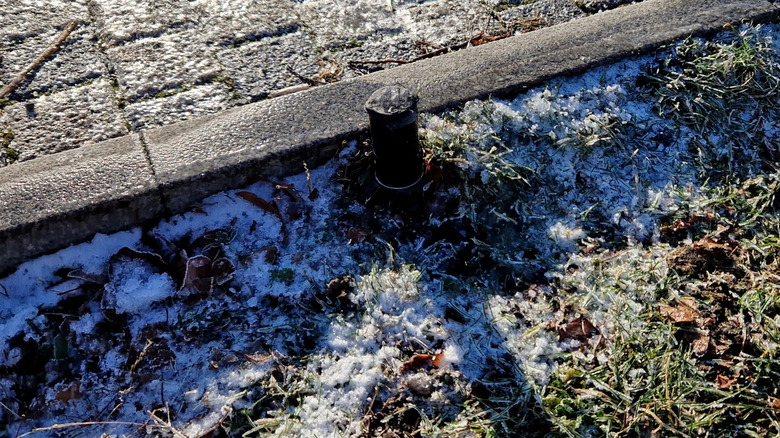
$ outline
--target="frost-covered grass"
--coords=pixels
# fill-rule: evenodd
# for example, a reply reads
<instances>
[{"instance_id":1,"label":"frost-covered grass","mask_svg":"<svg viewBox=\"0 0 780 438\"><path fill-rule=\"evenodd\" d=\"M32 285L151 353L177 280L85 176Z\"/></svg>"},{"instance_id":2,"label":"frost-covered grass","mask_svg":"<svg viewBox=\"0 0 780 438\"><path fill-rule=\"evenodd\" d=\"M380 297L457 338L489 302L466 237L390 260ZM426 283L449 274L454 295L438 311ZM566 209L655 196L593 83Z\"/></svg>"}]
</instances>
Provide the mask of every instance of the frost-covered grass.
<instances>
[{"instance_id":1,"label":"frost-covered grass","mask_svg":"<svg viewBox=\"0 0 780 438\"><path fill-rule=\"evenodd\" d=\"M431 436L769 436L778 434L780 318L778 188L778 28L769 26L727 31L712 42L689 39L655 55L627 60L571 78L559 79L507 101L476 101L450 113L420 117L429 172L422 186L403 196L384 193L373 183L368 145L361 139L348 143L334 161L310 172L213 196L188 212L151 227L103 237L26 263L0 283L0 436Z\"/></svg>"}]
</instances>

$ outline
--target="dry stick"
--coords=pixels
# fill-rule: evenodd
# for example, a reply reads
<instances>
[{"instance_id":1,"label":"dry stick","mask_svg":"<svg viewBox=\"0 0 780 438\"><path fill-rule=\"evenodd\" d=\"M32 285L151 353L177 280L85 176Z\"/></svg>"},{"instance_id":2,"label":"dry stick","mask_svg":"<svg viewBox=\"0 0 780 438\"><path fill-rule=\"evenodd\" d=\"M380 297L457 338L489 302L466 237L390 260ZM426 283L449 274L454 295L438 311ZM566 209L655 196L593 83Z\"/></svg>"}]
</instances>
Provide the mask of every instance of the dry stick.
<instances>
[{"instance_id":1,"label":"dry stick","mask_svg":"<svg viewBox=\"0 0 780 438\"><path fill-rule=\"evenodd\" d=\"M147 343L143 349L140 353L138 358L137 359L133 364L130 369L131 376L133 373L134 375L136 370L141 363L148 351L148 349L155 343L151 340L147 338Z\"/></svg>"},{"instance_id":2,"label":"dry stick","mask_svg":"<svg viewBox=\"0 0 780 438\"><path fill-rule=\"evenodd\" d=\"M303 75L297 72L289 66L286 66L286 69L297 78L302 81L311 86L323 85L323 82L314 80Z\"/></svg>"},{"instance_id":3,"label":"dry stick","mask_svg":"<svg viewBox=\"0 0 780 438\"><path fill-rule=\"evenodd\" d=\"M9 83L0 90L0 99L4 98L9 95L24 82L31 73L39 69L44 62L58 51L61 45L68 37L78 24L80 20L76 19L71 21L46 50L40 55L26 68L21 72Z\"/></svg>"},{"instance_id":4,"label":"dry stick","mask_svg":"<svg viewBox=\"0 0 780 438\"><path fill-rule=\"evenodd\" d=\"M24 419L16 413L7 406L4 403L0 402L0 407L4 408L6 410L15 417L20 420Z\"/></svg>"}]
</instances>

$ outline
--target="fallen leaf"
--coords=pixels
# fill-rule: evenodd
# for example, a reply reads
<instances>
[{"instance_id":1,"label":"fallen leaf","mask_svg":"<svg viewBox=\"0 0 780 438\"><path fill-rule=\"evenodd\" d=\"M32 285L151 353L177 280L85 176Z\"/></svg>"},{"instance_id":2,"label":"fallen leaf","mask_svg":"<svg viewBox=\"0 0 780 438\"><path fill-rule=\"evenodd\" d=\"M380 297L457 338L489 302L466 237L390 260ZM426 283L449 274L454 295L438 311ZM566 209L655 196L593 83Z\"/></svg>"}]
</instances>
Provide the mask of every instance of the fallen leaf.
<instances>
[{"instance_id":1,"label":"fallen leaf","mask_svg":"<svg viewBox=\"0 0 780 438\"><path fill-rule=\"evenodd\" d=\"M65 402L72 400L77 400L82 398L82 394L80 391L80 382L74 382L70 385L59 391L55 397L55 400Z\"/></svg>"},{"instance_id":2,"label":"fallen leaf","mask_svg":"<svg viewBox=\"0 0 780 438\"><path fill-rule=\"evenodd\" d=\"M773 410L774 409L780 410L780 399L775 399L771 402L770 406Z\"/></svg>"},{"instance_id":3,"label":"fallen leaf","mask_svg":"<svg viewBox=\"0 0 780 438\"><path fill-rule=\"evenodd\" d=\"M371 235L371 231L367 229L356 227L354 227L344 233L344 236L349 240L349 244L360 243L366 240L367 237Z\"/></svg>"},{"instance_id":4,"label":"fallen leaf","mask_svg":"<svg viewBox=\"0 0 780 438\"><path fill-rule=\"evenodd\" d=\"M201 255L191 257L187 260L185 273L182 285L180 291L187 289L189 292L210 293L212 289L211 267L212 263L211 258Z\"/></svg>"},{"instance_id":5,"label":"fallen leaf","mask_svg":"<svg viewBox=\"0 0 780 438\"><path fill-rule=\"evenodd\" d=\"M284 222L283 218L277 206L273 203L265 200L261 198L255 194L251 192L245 191L240 191L235 194L240 197L265 211L274 215L279 218L280 221Z\"/></svg>"},{"instance_id":6,"label":"fallen leaf","mask_svg":"<svg viewBox=\"0 0 780 438\"><path fill-rule=\"evenodd\" d=\"M719 389L722 390L726 390L730 389L733 385L737 383L737 379L736 378L730 379L729 378L722 375L718 374L716 378L716 383Z\"/></svg>"},{"instance_id":7,"label":"fallen leaf","mask_svg":"<svg viewBox=\"0 0 780 438\"><path fill-rule=\"evenodd\" d=\"M437 354L433 357L432 362L433 366L439 368L443 365L445 364L441 362L444 360L444 356L445 352L443 350Z\"/></svg>"},{"instance_id":8,"label":"fallen leaf","mask_svg":"<svg viewBox=\"0 0 780 438\"><path fill-rule=\"evenodd\" d=\"M235 267L231 261L226 258L222 257L213 261L211 267L211 275L217 285L222 285L226 283L232 279L235 273Z\"/></svg>"},{"instance_id":9,"label":"fallen leaf","mask_svg":"<svg viewBox=\"0 0 780 438\"><path fill-rule=\"evenodd\" d=\"M684 307L660 306L659 311L661 315L667 318L672 322L676 324L683 324L690 323L696 320L699 315L690 309L691 308Z\"/></svg>"},{"instance_id":10,"label":"fallen leaf","mask_svg":"<svg viewBox=\"0 0 780 438\"><path fill-rule=\"evenodd\" d=\"M430 366L433 365L433 357L429 354L415 354L408 360L402 364L399 370L399 374L403 374L413 370L416 370L426 366Z\"/></svg>"},{"instance_id":11,"label":"fallen leaf","mask_svg":"<svg viewBox=\"0 0 780 438\"><path fill-rule=\"evenodd\" d=\"M259 249L259 252L265 251L265 255L264 259L266 263L271 264L275 264L278 258L278 249L274 246L266 246Z\"/></svg>"},{"instance_id":12,"label":"fallen leaf","mask_svg":"<svg viewBox=\"0 0 780 438\"><path fill-rule=\"evenodd\" d=\"M598 329L588 320L585 318L576 318L562 328L558 330L560 341L563 341L571 339L575 339L579 341L584 341L589 337L598 333Z\"/></svg>"},{"instance_id":13,"label":"fallen leaf","mask_svg":"<svg viewBox=\"0 0 780 438\"><path fill-rule=\"evenodd\" d=\"M322 299L332 305L336 305L345 311L355 309L354 303L349 299L349 295L354 289L353 283L354 279L349 276L345 276L332 279L328 284Z\"/></svg>"},{"instance_id":14,"label":"fallen leaf","mask_svg":"<svg viewBox=\"0 0 780 438\"><path fill-rule=\"evenodd\" d=\"M699 357L704 356L707 352L709 348L709 340L710 342L709 336L703 334L699 334L692 342L693 353Z\"/></svg>"}]
</instances>

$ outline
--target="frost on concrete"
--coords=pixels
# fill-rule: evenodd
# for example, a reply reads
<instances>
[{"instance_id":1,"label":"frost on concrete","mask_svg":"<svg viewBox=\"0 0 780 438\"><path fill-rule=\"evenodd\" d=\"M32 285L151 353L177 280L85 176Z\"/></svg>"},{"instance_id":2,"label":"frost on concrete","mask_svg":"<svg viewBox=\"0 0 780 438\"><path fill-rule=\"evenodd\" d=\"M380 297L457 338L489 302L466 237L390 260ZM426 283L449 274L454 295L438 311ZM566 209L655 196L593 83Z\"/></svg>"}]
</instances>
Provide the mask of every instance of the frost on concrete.
<instances>
[{"instance_id":1,"label":"frost on concrete","mask_svg":"<svg viewBox=\"0 0 780 438\"><path fill-rule=\"evenodd\" d=\"M198 13L199 26L205 30L204 38L207 42L222 45L235 45L268 37L282 35L297 30L301 24L294 8L295 3L288 0L226 0L222 1L204 0L198 0L190 4Z\"/></svg>"},{"instance_id":2,"label":"frost on concrete","mask_svg":"<svg viewBox=\"0 0 780 438\"><path fill-rule=\"evenodd\" d=\"M94 143L127 134L122 115L115 103L114 91L109 83L103 78L83 85L52 94L42 96L24 103L13 104L0 112L0 127L9 130L15 134L8 147L18 151L20 161L77 147L87 143Z\"/></svg>"},{"instance_id":3,"label":"frost on concrete","mask_svg":"<svg viewBox=\"0 0 780 438\"><path fill-rule=\"evenodd\" d=\"M200 39L200 33L196 30L189 30L168 34L158 38L144 38L116 48L107 49L107 53L116 69L116 73L121 91L129 103L154 97L159 94L200 84L209 81L219 74L221 70L212 50L205 46Z\"/></svg>"},{"instance_id":4,"label":"frost on concrete","mask_svg":"<svg viewBox=\"0 0 780 438\"><path fill-rule=\"evenodd\" d=\"M557 24L587 15L570 0L533 1L529 2L513 0L500 3L507 5L504 7L499 7L497 14L509 27L514 27L528 25L527 20L548 26Z\"/></svg>"},{"instance_id":5,"label":"frost on concrete","mask_svg":"<svg viewBox=\"0 0 780 438\"><path fill-rule=\"evenodd\" d=\"M88 12L87 5L87 0L75 0L71 1L55 0L9 0L2 3L2 9L4 13L2 23L0 23L0 40L4 45L8 43L15 44L22 42L30 38L47 33L54 29L62 29L70 21L76 19L87 19Z\"/></svg>"},{"instance_id":6,"label":"frost on concrete","mask_svg":"<svg viewBox=\"0 0 780 438\"><path fill-rule=\"evenodd\" d=\"M167 96L151 99L129 104L124 109L127 119L134 130L148 129L194 118L200 116L215 113L233 106L233 90L222 82L216 82L176 91Z\"/></svg>"},{"instance_id":7,"label":"frost on concrete","mask_svg":"<svg viewBox=\"0 0 780 438\"><path fill-rule=\"evenodd\" d=\"M318 63L320 55L315 46L315 37L305 31L299 31L288 34L270 37L219 50L216 56L225 72L234 82L237 94L243 103L266 98L273 91L303 83L296 73L306 78L316 79L321 67Z\"/></svg>"},{"instance_id":8,"label":"frost on concrete","mask_svg":"<svg viewBox=\"0 0 780 438\"><path fill-rule=\"evenodd\" d=\"M153 0L140 2L135 0L97 0L92 3L92 11L96 22L98 35L103 46L107 48L123 44L135 39L150 37L156 37L169 32L195 28L198 23L198 15L189 1L183 0Z\"/></svg>"},{"instance_id":9,"label":"frost on concrete","mask_svg":"<svg viewBox=\"0 0 780 438\"><path fill-rule=\"evenodd\" d=\"M106 75L106 67L96 46L93 41L93 29L82 23L73 31L55 54L8 97L17 100L33 99L41 94L59 91ZM58 25L17 42L9 47L0 47L0 55L2 55L2 68L0 68L0 83L7 84L23 71L47 49L62 31L62 27ZM67 24L68 20L62 20L62 24Z\"/></svg>"}]
</instances>

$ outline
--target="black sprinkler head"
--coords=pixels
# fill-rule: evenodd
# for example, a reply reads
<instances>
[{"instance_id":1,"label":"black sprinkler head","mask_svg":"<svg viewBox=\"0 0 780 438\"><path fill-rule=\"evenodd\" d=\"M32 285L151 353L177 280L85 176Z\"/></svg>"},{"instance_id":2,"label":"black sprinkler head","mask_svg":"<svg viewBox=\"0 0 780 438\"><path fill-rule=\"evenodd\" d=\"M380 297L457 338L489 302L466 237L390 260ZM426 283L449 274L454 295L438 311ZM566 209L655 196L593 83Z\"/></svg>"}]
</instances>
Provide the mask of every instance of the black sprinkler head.
<instances>
[{"instance_id":1,"label":"black sprinkler head","mask_svg":"<svg viewBox=\"0 0 780 438\"><path fill-rule=\"evenodd\" d=\"M370 96L365 105L369 117L373 151L375 156L375 177L379 184L390 189L400 190L410 188L420 181L424 173L423 155L418 136L417 96L405 88L398 86L389 86L378 89Z\"/></svg>"}]
</instances>

